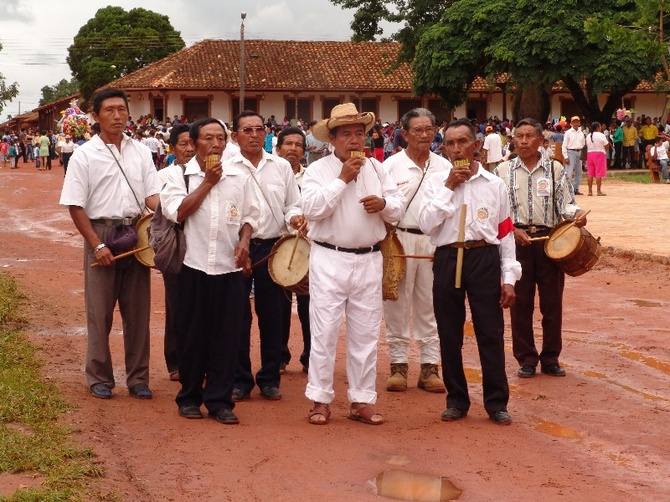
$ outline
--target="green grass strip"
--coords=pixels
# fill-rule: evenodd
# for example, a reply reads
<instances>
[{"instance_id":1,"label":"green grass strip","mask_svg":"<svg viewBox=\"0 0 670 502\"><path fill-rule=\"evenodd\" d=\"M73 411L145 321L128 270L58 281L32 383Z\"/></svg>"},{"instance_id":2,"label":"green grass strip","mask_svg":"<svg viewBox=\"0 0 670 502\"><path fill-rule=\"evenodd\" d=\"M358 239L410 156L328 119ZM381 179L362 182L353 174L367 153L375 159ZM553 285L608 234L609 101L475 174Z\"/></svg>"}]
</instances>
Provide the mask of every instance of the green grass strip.
<instances>
[{"instance_id":1,"label":"green grass strip","mask_svg":"<svg viewBox=\"0 0 670 502\"><path fill-rule=\"evenodd\" d=\"M0 274L0 473L22 473L39 477L43 480L39 486L18 490L9 497L0 497L0 501L70 501L90 499L93 494L89 491L91 479L102 475L102 470L94 464L91 450L77 447L69 441L70 428L58 423L59 416L74 409L60 395L55 385L43 381L39 376L40 364L35 353L35 347L15 328L23 323L20 308L23 298L13 280Z\"/></svg>"}]
</instances>

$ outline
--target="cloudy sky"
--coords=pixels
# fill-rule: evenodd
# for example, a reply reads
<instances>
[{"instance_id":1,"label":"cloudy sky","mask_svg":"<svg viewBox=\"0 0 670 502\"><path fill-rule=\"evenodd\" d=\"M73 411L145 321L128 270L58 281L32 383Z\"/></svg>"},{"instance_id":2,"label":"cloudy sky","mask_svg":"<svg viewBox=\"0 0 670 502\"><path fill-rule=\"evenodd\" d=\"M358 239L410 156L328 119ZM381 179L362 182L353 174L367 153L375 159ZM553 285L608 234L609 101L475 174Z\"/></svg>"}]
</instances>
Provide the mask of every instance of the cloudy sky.
<instances>
[{"instance_id":1,"label":"cloudy sky","mask_svg":"<svg viewBox=\"0 0 670 502\"><path fill-rule=\"evenodd\" d=\"M0 72L5 78L6 83L19 82L20 96L5 105L0 121L6 120L8 114L13 116L22 113L37 107L43 86L55 84L62 79L71 79L71 72L66 62L67 50L81 26L94 16L97 10L108 5L120 6L127 10L140 7L168 16L175 29L179 31L187 46L206 38L238 39L240 34L241 12L246 10L245 39L315 40L348 40L351 36L350 24L353 18L353 11L334 6L329 0L130 0L73 2L69 0L0 0L0 42L3 48L0 54ZM388 35L395 31L389 26Z\"/></svg>"}]
</instances>

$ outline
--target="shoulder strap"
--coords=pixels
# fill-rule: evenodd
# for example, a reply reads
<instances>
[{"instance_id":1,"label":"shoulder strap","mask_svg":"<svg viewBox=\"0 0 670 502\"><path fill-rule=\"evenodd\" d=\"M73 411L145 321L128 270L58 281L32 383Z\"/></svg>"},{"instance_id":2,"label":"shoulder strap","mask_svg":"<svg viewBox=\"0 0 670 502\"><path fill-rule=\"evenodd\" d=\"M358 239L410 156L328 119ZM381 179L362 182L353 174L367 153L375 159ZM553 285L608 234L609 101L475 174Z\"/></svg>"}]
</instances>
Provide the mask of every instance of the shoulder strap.
<instances>
[{"instance_id":1,"label":"shoulder strap","mask_svg":"<svg viewBox=\"0 0 670 502\"><path fill-rule=\"evenodd\" d=\"M116 157L111 149L108 144L103 142L110 152L110 153L116 162L120 170L130 189L142 213L143 212L145 208L140 204L140 203L121 165L119 161Z\"/></svg>"},{"instance_id":2,"label":"shoulder strap","mask_svg":"<svg viewBox=\"0 0 670 502\"><path fill-rule=\"evenodd\" d=\"M189 178L185 173L186 166L183 164L179 164L179 165L182 169L184 180L186 188L187 194L189 193Z\"/></svg>"}]
</instances>

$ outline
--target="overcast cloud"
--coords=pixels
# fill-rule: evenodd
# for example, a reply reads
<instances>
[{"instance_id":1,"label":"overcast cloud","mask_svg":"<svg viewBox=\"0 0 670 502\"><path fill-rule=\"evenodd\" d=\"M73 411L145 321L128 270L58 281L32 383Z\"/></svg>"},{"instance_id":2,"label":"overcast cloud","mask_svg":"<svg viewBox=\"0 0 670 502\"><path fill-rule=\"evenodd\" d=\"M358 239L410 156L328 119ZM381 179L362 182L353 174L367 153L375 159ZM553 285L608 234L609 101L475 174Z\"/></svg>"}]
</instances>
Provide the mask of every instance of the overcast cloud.
<instances>
[{"instance_id":1,"label":"overcast cloud","mask_svg":"<svg viewBox=\"0 0 670 502\"><path fill-rule=\"evenodd\" d=\"M6 104L0 121L6 120L8 114L14 116L21 112L25 112L38 107L42 87L55 84L62 79L71 79L71 73L66 61L67 51L79 29L101 8L108 4L122 7L126 10L140 7L167 15L188 46L207 38L239 39L240 30L240 13L246 10L245 37L250 39L309 40L349 40L352 33L350 27L354 11L335 6L328 0L119 0L111 2L73 2L69 0L0 0L0 42L3 46L0 56L0 71L8 84L18 82L20 89L19 97Z\"/></svg>"}]
</instances>

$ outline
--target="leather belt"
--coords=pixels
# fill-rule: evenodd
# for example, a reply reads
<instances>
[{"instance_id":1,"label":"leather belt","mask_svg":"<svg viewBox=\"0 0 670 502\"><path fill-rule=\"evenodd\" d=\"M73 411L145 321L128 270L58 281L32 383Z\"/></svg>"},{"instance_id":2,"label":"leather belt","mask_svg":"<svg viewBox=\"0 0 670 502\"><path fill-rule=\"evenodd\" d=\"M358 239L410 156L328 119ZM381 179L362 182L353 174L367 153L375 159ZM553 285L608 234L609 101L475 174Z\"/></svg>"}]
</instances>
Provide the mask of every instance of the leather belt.
<instances>
[{"instance_id":1,"label":"leather belt","mask_svg":"<svg viewBox=\"0 0 670 502\"><path fill-rule=\"evenodd\" d=\"M326 248L342 252L357 254L364 254L377 251L380 251L380 244L378 243L372 246L359 248L350 248L342 247L323 242L318 241L314 241L314 243Z\"/></svg>"},{"instance_id":2,"label":"leather belt","mask_svg":"<svg viewBox=\"0 0 670 502\"><path fill-rule=\"evenodd\" d=\"M258 238L251 238L250 243L258 246L263 245L268 245L276 243L279 239L279 237L275 237L275 238L264 239Z\"/></svg>"},{"instance_id":3,"label":"leather belt","mask_svg":"<svg viewBox=\"0 0 670 502\"><path fill-rule=\"evenodd\" d=\"M481 239L482 240L471 240L463 242L464 243L458 242L452 243L447 245L447 247L456 248L471 249L495 245L490 243L485 240Z\"/></svg>"},{"instance_id":4,"label":"leather belt","mask_svg":"<svg viewBox=\"0 0 670 502\"><path fill-rule=\"evenodd\" d=\"M567 149L570 151L580 151L581 153L582 149Z\"/></svg>"},{"instance_id":5,"label":"leather belt","mask_svg":"<svg viewBox=\"0 0 670 502\"><path fill-rule=\"evenodd\" d=\"M115 226L113 227L124 225L135 225L139 220L139 216L135 217L129 217L118 219L109 219L105 218L93 219L90 220L92 224L103 225L110 227Z\"/></svg>"},{"instance_id":6,"label":"leather belt","mask_svg":"<svg viewBox=\"0 0 670 502\"><path fill-rule=\"evenodd\" d=\"M420 229L408 228L397 227L397 229L402 231L417 235L424 235L424 234Z\"/></svg>"},{"instance_id":7,"label":"leather belt","mask_svg":"<svg viewBox=\"0 0 670 502\"><path fill-rule=\"evenodd\" d=\"M552 228L547 226L541 225L515 225L515 227L526 231L530 235L535 235L539 236L541 234L547 235L551 232Z\"/></svg>"}]
</instances>

